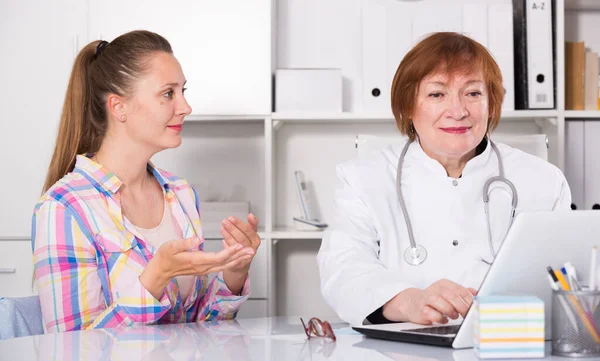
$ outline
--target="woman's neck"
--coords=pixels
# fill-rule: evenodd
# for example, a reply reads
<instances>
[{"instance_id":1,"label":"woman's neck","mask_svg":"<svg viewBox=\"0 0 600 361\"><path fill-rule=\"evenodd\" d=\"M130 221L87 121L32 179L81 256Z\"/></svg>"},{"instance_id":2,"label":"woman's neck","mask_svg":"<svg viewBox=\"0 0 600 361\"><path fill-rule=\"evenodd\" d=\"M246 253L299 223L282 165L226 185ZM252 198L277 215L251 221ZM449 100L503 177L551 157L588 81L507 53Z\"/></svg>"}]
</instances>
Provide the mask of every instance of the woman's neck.
<instances>
[{"instance_id":1,"label":"woman's neck","mask_svg":"<svg viewBox=\"0 0 600 361\"><path fill-rule=\"evenodd\" d=\"M463 155L459 157L449 156L437 154L429 150L421 143L421 147L426 154L431 158L435 160L441 164L449 177L456 178L460 177L468 161L475 157L476 153L476 148Z\"/></svg>"},{"instance_id":2,"label":"woman's neck","mask_svg":"<svg viewBox=\"0 0 600 361\"><path fill-rule=\"evenodd\" d=\"M130 147L131 141L121 141L108 137L106 137L97 153L92 158L117 176L126 186L130 190L141 189L148 180L148 174L147 165L151 158L152 154L145 154L139 151L138 147Z\"/></svg>"}]
</instances>

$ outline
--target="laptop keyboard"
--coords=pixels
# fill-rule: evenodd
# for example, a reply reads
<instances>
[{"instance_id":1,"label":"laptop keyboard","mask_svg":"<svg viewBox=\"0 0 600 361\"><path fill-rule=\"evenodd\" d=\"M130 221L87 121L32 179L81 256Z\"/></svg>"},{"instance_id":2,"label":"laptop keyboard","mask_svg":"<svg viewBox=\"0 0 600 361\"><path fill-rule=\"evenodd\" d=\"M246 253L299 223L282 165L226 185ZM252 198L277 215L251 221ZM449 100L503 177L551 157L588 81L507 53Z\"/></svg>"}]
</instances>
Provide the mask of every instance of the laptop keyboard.
<instances>
[{"instance_id":1,"label":"laptop keyboard","mask_svg":"<svg viewBox=\"0 0 600 361\"><path fill-rule=\"evenodd\" d=\"M438 326L423 328L416 329L412 329L404 330L408 332L421 333L441 335L446 335L455 334L459 331L460 325L452 325L450 326Z\"/></svg>"}]
</instances>

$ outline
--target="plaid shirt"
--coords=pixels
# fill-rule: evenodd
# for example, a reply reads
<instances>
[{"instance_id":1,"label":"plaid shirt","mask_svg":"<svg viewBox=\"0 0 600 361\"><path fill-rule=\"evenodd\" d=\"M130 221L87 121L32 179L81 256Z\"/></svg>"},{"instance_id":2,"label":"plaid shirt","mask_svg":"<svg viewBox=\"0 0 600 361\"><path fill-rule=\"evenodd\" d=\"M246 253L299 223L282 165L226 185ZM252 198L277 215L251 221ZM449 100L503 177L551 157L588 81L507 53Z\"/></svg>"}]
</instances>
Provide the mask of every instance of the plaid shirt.
<instances>
[{"instance_id":1,"label":"plaid shirt","mask_svg":"<svg viewBox=\"0 0 600 361\"><path fill-rule=\"evenodd\" d=\"M234 318L240 306L250 295L249 277L247 278L240 297L231 293L223 280L222 273L197 277L194 288L186 300L181 300L176 279L172 279L160 299L156 299L143 287L138 278L157 250L122 216L119 189L122 183L114 174L83 155L77 155L75 169L59 181L44 194L35 208L32 223L32 242L35 271L45 329L49 332L118 327L122 325L171 323L228 319ZM150 163L149 168L163 188L167 202L184 238L199 236L202 240L198 250L203 250L203 235L200 220L198 199L194 190L184 179L155 168Z\"/></svg>"}]
</instances>

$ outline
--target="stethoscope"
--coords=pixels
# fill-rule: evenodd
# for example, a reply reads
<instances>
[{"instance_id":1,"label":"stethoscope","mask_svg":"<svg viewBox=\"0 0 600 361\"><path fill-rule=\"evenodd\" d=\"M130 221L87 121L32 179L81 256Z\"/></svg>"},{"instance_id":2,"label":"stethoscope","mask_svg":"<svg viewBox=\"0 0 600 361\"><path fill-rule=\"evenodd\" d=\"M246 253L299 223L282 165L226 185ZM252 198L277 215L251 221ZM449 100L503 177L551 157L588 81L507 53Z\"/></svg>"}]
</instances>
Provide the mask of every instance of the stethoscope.
<instances>
[{"instance_id":1,"label":"stethoscope","mask_svg":"<svg viewBox=\"0 0 600 361\"><path fill-rule=\"evenodd\" d=\"M484 185L483 190L483 195L484 209L486 217L489 247L493 258L491 262L481 259L484 263L491 265L496 256L492 240L491 228L489 214L489 189L492 183L499 182L506 184L511 190L512 195L511 200L511 214L508 228L509 230L513 222L518 201L518 197L516 189L512 182L505 178L504 174L503 163L499 151L494 143L488 138L490 145L496 156L498 161L499 175L488 179ZM403 197L401 187L401 180L403 163L406 154L412 141L408 141L402 151L398 162L397 177L396 182L398 199L402 210L407 228L410 244L404 253L405 260L408 264L416 266L422 264L427 257L427 250L421 245L417 245L414 236L410 220Z\"/></svg>"}]
</instances>

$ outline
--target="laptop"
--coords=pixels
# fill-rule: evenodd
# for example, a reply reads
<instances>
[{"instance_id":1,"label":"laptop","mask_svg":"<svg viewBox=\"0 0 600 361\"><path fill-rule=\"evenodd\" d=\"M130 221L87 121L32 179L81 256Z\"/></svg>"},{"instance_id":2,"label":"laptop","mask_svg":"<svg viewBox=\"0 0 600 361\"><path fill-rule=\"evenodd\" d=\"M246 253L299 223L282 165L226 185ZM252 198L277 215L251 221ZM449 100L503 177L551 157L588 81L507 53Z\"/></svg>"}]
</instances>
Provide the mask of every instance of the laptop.
<instances>
[{"instance_id":1,"label":"laptop","mask_svg":"<svg viewBox=\"0 0 600 361\"><path fill-rule=\"evenodd\" d=\"M580 284L588 285L591 251L593 246L600 246L600 212L595 210L579 211L526 212L518 214L484 279L477 295L521 295L536 296L543 300L545 305L545 339L549 340L551 336L551 312L552 292L549 284L547 267L551 266L555 269L562 268L565 262L569 262L575 267ZM463 320L451 320L445 325L421 325L410 323L395 323L357 326L352 328L366 336L382 339L450 347L459 349L473 347L474 313L470 309Z\"/></svg>"}]
</instances>

